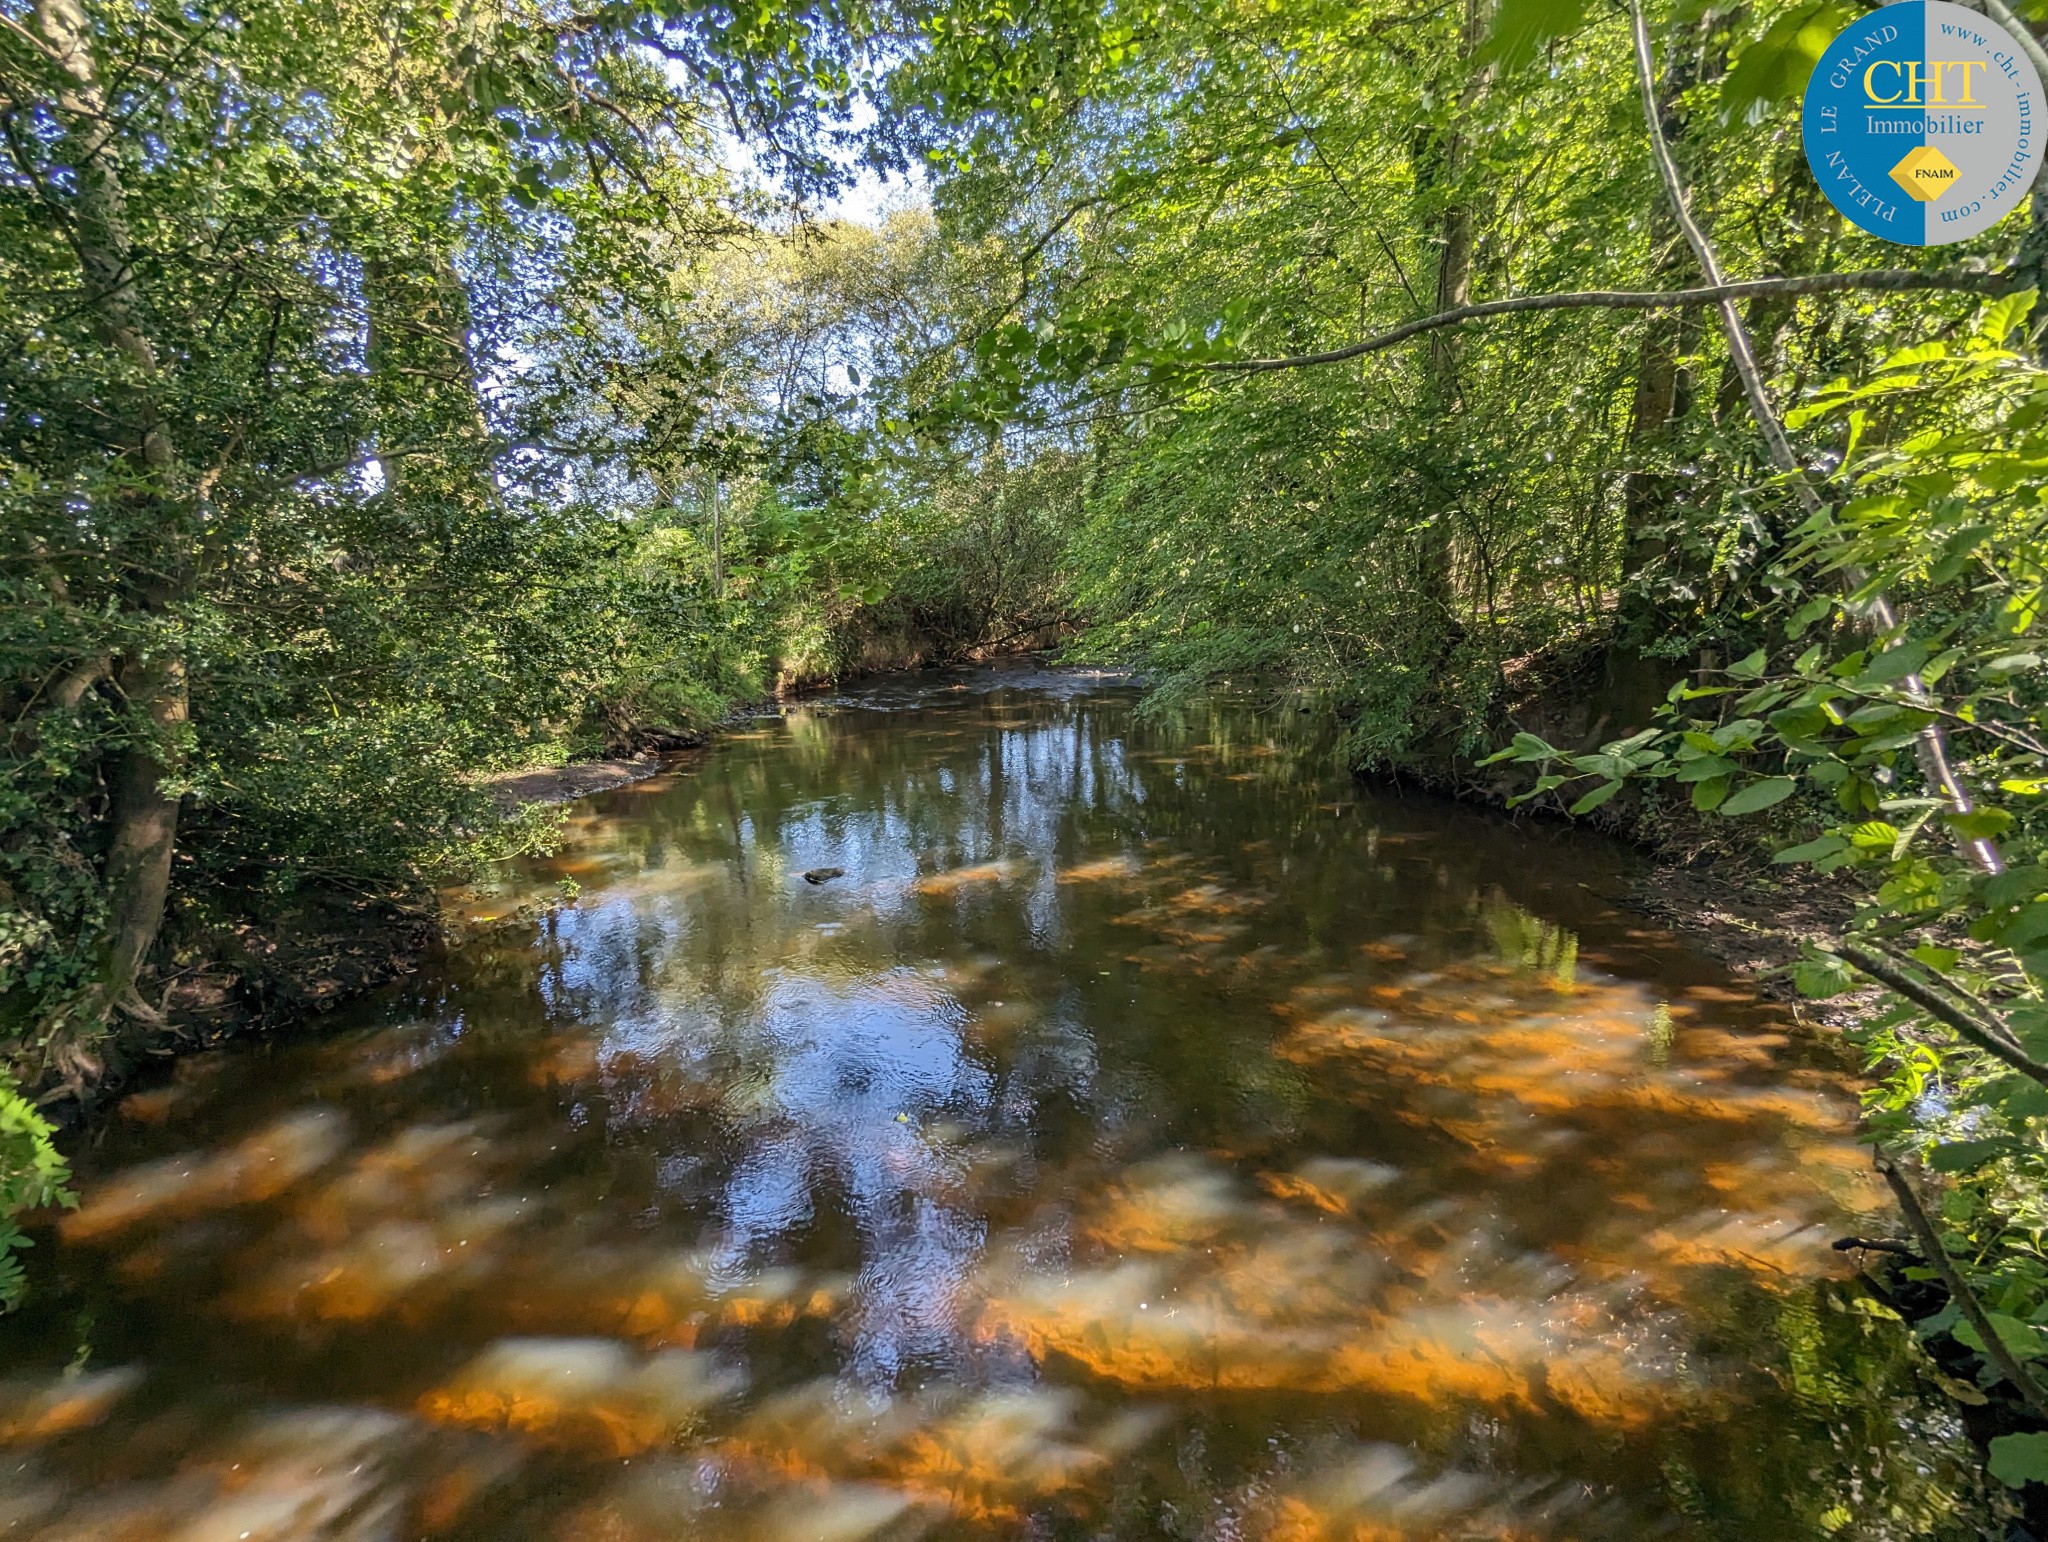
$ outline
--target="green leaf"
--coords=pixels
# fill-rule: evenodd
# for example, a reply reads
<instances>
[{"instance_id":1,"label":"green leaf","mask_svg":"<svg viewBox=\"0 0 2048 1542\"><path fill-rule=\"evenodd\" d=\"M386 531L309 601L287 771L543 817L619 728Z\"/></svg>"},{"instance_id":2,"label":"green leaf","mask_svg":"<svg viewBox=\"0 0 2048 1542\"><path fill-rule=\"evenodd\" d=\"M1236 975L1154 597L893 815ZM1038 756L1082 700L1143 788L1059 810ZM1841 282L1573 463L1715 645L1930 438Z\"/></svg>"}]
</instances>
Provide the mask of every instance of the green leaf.
<instances>
[{"instance_id":1,"label":"green leaf","mask_svg":"<svg viewBox=\"0 0 2048 1542\"><path fill-rule=\"evenodd\" d=\"M1857 978L1847 965L1838 959L1822 955L1803 960L1793 965L1792 976L1795 987L1801 995L1814 999L1826 999L1843 993L1857 985Z\"/></svg>"},{"instance_id":2,"label":"green leaf","mask_svg":"<svg viewBox=\"0 0 2048 1542\"><path fill-rule=\"evenodd\" d=\"M2006 1024L2029 1054L2038 1059L2048 1052L2048 1006L2034 1005L2015 1008L2006 1014Z\"/></svg>"},{"instance_id":3,"label":"green leaf","mask_svg":"<svg viewBox=\"0 0 2048 1542\"><path fill-rule=\"evenodd\" d=\"M1839 835L1827 834L1805 843L1778 851L1772 859L1775 864L1787 864L1813 861L1849 849L1850 843Z\"/></svg>"},{"instance_id":4,"label":"green leaf","mask_svg":"<svg viewBox=\"0 0 2048 1542\"><path fill-rule=\"evenodd\" d=\"M1510 796L1507 800L1507 807L1515 808L1564 784L1569 778L1563 775L1553 773L1540 776L1532 787L1525 792Z\"/></svg>"},{"instance_id":5,"label":"green leaf","mask_svg":"<svg viewBox=\"0 0 2048 1542\"><path fill-rule=\"evenodd\" d=\"M1981 544L1995 530L1990 525L1975 524L1955 533L1943 544L1940 555L1931 567L1929 573L1930 581L1939 584L1951 582L1962 573Z\"/></svg>"},{"instance_id":6,"label":"green leaf","mask_svg":"<svg viewBox=\"0 0 2048 1542\"><path fill-rule=\"evenodd\" d=\"M1966 840L1993 839L2004 833L2013 823L2013 816L2004 810L1984 809L1965 814L1946 813L1941 816L1948 829L1956 835Z\"/></svg>"},{"instance_id":7,"label":"green leaf","mask_svg":"<svg viewBox=\"0 0 2048 1542\"><path fill-rule=\"evenodd\" d=\"M1624 739L1608 742L1601 746L1602 753L1613 755L1625 755L1631 751L1639 749L1659 737L1662 730L1654 728L1638 732Z\"/></svg>"},{"instance_id":8,"label":"green leaf","mask_svg":"<svg viewBox=\"0 0 2048 1542\"><path fill-rule=\"evenodd\" d=\"M1995 907L2005 907L2019 904L2048 892L2048 865L2037 863L2012 867L2001 873L1980 880L1979 888L1984 904Z\"/></svg>"},{"instance_id":9,"label":"green leaf","mask_svg":"<svg viewBox=\"0 0 2048 1542\"><path fill-rule=\"evenodd\" d=\"M1770 714L1768 720L1774 730L1784 737L1798 739L1811 739L1834 726L1835 721L1825 709L1816 705L1787 707Z\"/></svg>"},{"instance_id":10,"label":"green leaf","mask_svg":"<svg viewBox=\"0 0 2048 1542\"><path fill-rule=\"evenodd\" d=\"M1993 1476L2010 1487L2019 1488L2029 1482L2048 1482L2048 1432L2035 1431L1996 1436L1989 1443L1989 1468Z\"/></svg>"},{"instance_id":11,"label":"green leaf","mask_svg":"<svg viewBox=\"0 0 2048 1542\"><path fill-rule=\"evenodd\" d=\"M2048 934L2048 901L2037 900L2024 906L2010 919L1999 924L1994 934L1994 940L2009 948L2022 949Z\"/></svg>"},{"instance_id":12,"label":"green leaf","mask_svg":"<svg viewBox=\"0 0 2048 1542\"><path fill-rule=\"evenodd\" d=\"M1995 1139L1952 1142L1936 1146L1927 1157L1928 1165L1936 1171L1949 1174L1959 1174L1969 1172L2013 1151L2015 1147L2011 1140Z\"/></svg>"},{"instance_id":13,"label":"green leaf","mask_svg":"<svg viewBox=\"0 0 2048 1542\"><path fill-rule=\"evenodd\" d=\"M1725 122L1759 122L1774 105L1802 94L1816 64L1840 29L1858 13L1838 0L1819 0L1784 13L1762 37L1743 49L1724 80L1721 95L1721 116Z\"/></svg>"},{"instance_id":14,"label":"green leaf","mask_svg":"<svg viewBox=\"0 0 2048 1542\"><path fill-rule=\"evenodd\" d=\"M1880 904L1904 914L1916 914L1941 908L1943 888L1940 873L1933 865L1923 860L1899 861L1905 840L1894 846L1893 876L1878 889L1877 898Z\"/></svg>"},{"instance_id":15,"label":"green leaf","mask_svg":"<svg viewBox=\"0 0 2048 1542\"><path fill-rule=\"evenodd\" d=\"M1895 703L1881 702L1864 706L1851 713L1844 721L1846 726L1860 734L1871 735L1890 725L1911 720L1914 727L1921 726L1918 718L1909 708Z\"/></svg>"},{"instance_id":16,"label":"green leaf","mask_svg":"<svg viewBox=\"0 0 2048 1542\"><path fill-rule=\"evenodd\" d=\"M1726 751L1743 751L1755 748L1757 734L1766 726L1758 718L1739 718L1714 729L1709 737L1718 749Z\"/></svg>"},{"instance_id":17,"label":"green leaf","mask_svg":"<svg viewBox=\"0 0 2048 1542\"><path fill-rule=\"evenodd\" d=\"M1506 761L1528 762L1556 758L1560 753L1537 736L1524 732L1517 732L1509 746L1480 761L1483 766Z\"/></svg>"},{"instance_id":18,"label":"green leaf","mask_svg":"<svg viewBox=\"0 0 2048 1542\"><path fill-rule=\"evenodd\" d=\"M1675 779L1682 783L1691 783L1731 775L1739 769L1736 762L1728 758L1716 755L1697 758L1682 763L1675 773Z\"/></svg>"},{"instance_id":19,"label":"green leaf","mask_svg":"<svg viewBox=\"0 0 2048 1542\"><path fill-rule=\"evenodd\" d=\"M1705 812L1710 812L1719 807L1726 798L1733 778L1723 775L1695 784L1691 796L1691 803L1695 809Z\"/></svg>"},{"instance_id":20,"label":"green leaf","mask_svg":"<svg viewBox=\"0 0 2048 1542\"><path fill-rule=\"evenodd\" d=\"M1928 661L1929 650L1926 644L1916 641L1908 641L1886 651L1870 662L1858 678L1858 684L1878 684L1896 681L1918 670Z\"/></svg>"},{"instance_id":21,"label":"green leaf","mask_svg":"<svg viewBox=\"0 0 2048 1542\"><path fill-rule=\"evenodd\" d=\"M2034 1359L2045 1353L2040 1333L2029 1324L2001 1312L1991 1311L1985 1314L2007 1350L2017 1359ZM1952 1330L1952 1336L1971 1349L1984 1353L1986 1346L1972 1324L1965 1319Z\"/></svg>"},{"instance_id":22,"label":"green leaf","mask_svg":"<svg viewBox=\"0 0 2048 1542\"><path fill-rule=\"evenodd\" d=\"M1979 1100L2003 1114L2009 1120L2024 1120L2048 1116L2048 1090L2028 1076L2012 1073L1984 1084L1978 1094Z\"/></svg>"},{"instance_id":23,"label":"green leaf","mask_svg":"<svg viewBox=\"0 0 2048 1542\"><path fill-rule=\"evenodd\" d=\"M1786 633L1788 638L1795 638L1803 634L1816 622L1828 616L1833 612L1836 602L1833 596L1819 596L1799 608L1786 622ZM1817 661L1811 654L1802 656L1795 667L1800 674L1808 673Z\"/></svg>"},{"instance_id":24,"label":"green leaf","mask_svg":"<svg viewBox=\"0 0 2048 1542\"><path fill-rule=\"evenodd\" d=\"M1747 785L1720 805L1720 812L1725 816L1734 817L1758 811L1775 805L1791 795L1797 784L1793 778L1781 776L1764 779Z\"/></svg>"},{"instance_id":25,"label":"green leaf","mask_svg":"<svg viewBox=\"0 0 2048 1542\"><path fill-rule=\"evenodd\" d=\"M1911 957L1938 973L1947 973L1955 967L1961 956L1959 950L1940 946L1932 943L1921 943L1911 950Z\"/></svg>"},{"instance_id":26,"label":"green leaf","mask_svg":"<svg viewBox=\"0 0 2048 1542\"><path fill-rule=\"evenodd\" d=\"M1496 62L1510 70L1528 61L1547 40L1577 30L1585 20L1585 0L1502 0L1491 32L1478 54L1478 63Z\"/></svg>"},{"instance_id":27,"label":"green leaf","mask_svg":"<svg viewBox=\"0 0 2048 1542\"><path fill-rule=\"evenodd\" d=\"M1589 792L1573 804L1568 812L1575 816L1585 814L1609 801L1624 785L1623 781L1616 780L1605 783Z\"/></svg>"},{"instance_id":28,"label":"green leaf","mask_svg":"<svg viewBox=\"0 0 2048 1542\"><path fill-rule=\"evenodd\" d=\"M1985 306L1977 330L1978 337L1995 346L2004 344L2009 334L2025 320L2033 309L2037 299L2037 290L2029 288L2002 297Z\"/></svg>"},{"instance_id":29,"label":"green leaf","mask_svg":"<svg viewBox=\"0 0 2048 1542\"><path fill-rule=\"evenodd\" d=\"M1744 658L1729 665L1726 672L1735 679L1752 680L1761 678L1767 663L1767 650L1760 648Z\"/></svg>"}]
</instances>

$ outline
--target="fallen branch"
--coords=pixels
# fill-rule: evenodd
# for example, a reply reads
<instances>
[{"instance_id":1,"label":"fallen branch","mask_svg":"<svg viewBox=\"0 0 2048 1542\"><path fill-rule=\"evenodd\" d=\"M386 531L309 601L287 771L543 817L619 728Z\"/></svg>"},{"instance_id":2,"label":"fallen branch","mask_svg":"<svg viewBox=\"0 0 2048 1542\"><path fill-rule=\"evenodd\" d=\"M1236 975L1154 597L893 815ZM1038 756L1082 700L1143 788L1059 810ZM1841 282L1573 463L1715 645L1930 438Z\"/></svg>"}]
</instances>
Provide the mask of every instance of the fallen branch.
<instances>
[{"instance_id":1,"label":"fallen branch","mask_svg":"<svg viewBox=\"0 0 2048 1542\"><path fill-rule=\"evenodd\" d=\"M1912 1187L1890 1158L1877 1152L1874 1163L1895 1194L1909 1226L1920 1243L1925 1256L1948 1287L1955 1304L1980 1337L1987 1355L2014 1387L2019 1396L2036 1415L2048 1420L2048 1396L2024 1369L1992 1325L1981 1303L1956 1269Z\"/></svg>"},{"instance_id":2,"label":"fallen branch","mask_svg":"<svg viewBox=\"0 0 2048 1542\"><path fill-rule=\"evenodd\" d=\"M1246 373L1293 369L1342 362L1391 347L1431 331L1498 315L1586 308L1644 310L1690 309L1717 306L1757 295L1794 295L1862 290L1874 292L1952 291L1991 294L2007 282L2005 274L1957 271L1886 270L1763 278L1670 291L1595 290L1522 296L1461 306L1418 319L1344 347L1314 354L1260 359L1210 361L1197 366L1208 372Z\"/></svg>"}]
</instances>

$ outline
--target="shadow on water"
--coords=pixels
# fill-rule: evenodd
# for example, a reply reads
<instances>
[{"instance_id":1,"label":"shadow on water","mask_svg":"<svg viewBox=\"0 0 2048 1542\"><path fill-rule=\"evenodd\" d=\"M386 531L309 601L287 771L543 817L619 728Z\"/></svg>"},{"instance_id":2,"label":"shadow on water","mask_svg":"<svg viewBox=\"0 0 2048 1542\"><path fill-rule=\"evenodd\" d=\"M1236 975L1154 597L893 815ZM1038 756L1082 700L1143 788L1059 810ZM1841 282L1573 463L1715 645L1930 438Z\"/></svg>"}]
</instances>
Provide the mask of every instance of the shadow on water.
<instances>
[{"instance_id":1,"label":"shadow on water","mask_svg":"<svg viewBox=\"0 0 2048 1542\"><path fill-rule=\"evenodd\" d=\"M428 975L355 1010L336 1032L197 1058L128 1102L82 1170L84 1206L40 1238L30 1309L0 1326L0 1535L43 1538L812 1538L1018 1536L1237 1538L1906 1538L1981 1535L1990 1511L1974 1458L1903 1326L1863 1297L1827 1243L1879 1209L1838 1076L1802 1059L1775 1010L1616 905L1626 858L1582 838L1355 789L1292 726L1222 701L1152 722L1114 680L992 673L894 682L757 723L672 774L579 804L568 848L475 903L499 912L573 877L581 897L541 921L484 933Z\"/></svg>"}]
</instances>

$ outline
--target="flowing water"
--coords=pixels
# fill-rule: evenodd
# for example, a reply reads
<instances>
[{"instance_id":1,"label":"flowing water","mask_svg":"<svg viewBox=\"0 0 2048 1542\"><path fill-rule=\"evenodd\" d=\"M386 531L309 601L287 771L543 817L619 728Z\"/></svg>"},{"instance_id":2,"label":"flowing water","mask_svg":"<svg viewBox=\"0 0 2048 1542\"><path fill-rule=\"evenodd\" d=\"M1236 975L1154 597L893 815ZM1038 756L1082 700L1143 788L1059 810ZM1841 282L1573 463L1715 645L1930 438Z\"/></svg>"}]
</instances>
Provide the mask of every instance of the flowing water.
<instances>
[{"instance_id":1,"label":"flowing water","mask_svg":"<svg viewBox=\"0 0 2048 1542\"><path fill-rule=\"evenodd\" d=\"M125 1102L79 1165L83 1207L38 1235L30 1306L0 1326L0 1537L246 1542L283 1538L839 1539L915 1537L1316 1538L1913 1538L1983 1533L1980 1465L1904 1327L1865 1296L1832 1238L1889 1224L1851 1131L1854 1099L1772 1008L1622 906L1627 860L1588 838L1353 786L1283 717L1217 701L1156 721L1114 680L1015 672L920 677L765 718L659 778L577 804L561 857L528 865L479 908L508 913L418 976L295 1037L196 1057Z\"/></svg>"}]
</instances>

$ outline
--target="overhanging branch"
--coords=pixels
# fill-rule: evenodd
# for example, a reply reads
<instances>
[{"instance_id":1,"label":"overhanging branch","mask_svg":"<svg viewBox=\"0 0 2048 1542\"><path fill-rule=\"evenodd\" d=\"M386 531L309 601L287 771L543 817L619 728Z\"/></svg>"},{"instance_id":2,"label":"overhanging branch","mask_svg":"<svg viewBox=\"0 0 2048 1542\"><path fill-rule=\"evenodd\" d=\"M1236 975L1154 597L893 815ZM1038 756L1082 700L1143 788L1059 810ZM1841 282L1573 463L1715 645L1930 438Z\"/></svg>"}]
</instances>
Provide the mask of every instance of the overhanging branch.
<instances>
[{"instance_id":1,"label":"overhanging branch","mask_svg":"<svg viewBox=\"0 0 2048 1542\"><path fill-rule=\"evenodd\" d=\"M2011 284L2008 275L1993 272L1894 270L1763 278L1673 291L1596 290L1521 296L1451 308L1334 350L1298 356L1205 362L1198 368L1217 373L1249 373L1291 369L1338 363L1382 350L1431 331L1499 315L1587 308L1648 311L1699 308L1760 295L1797 295L1852 291L1888 292L1947 291L1994 294Z\"/></svg>"}]
</instances>

